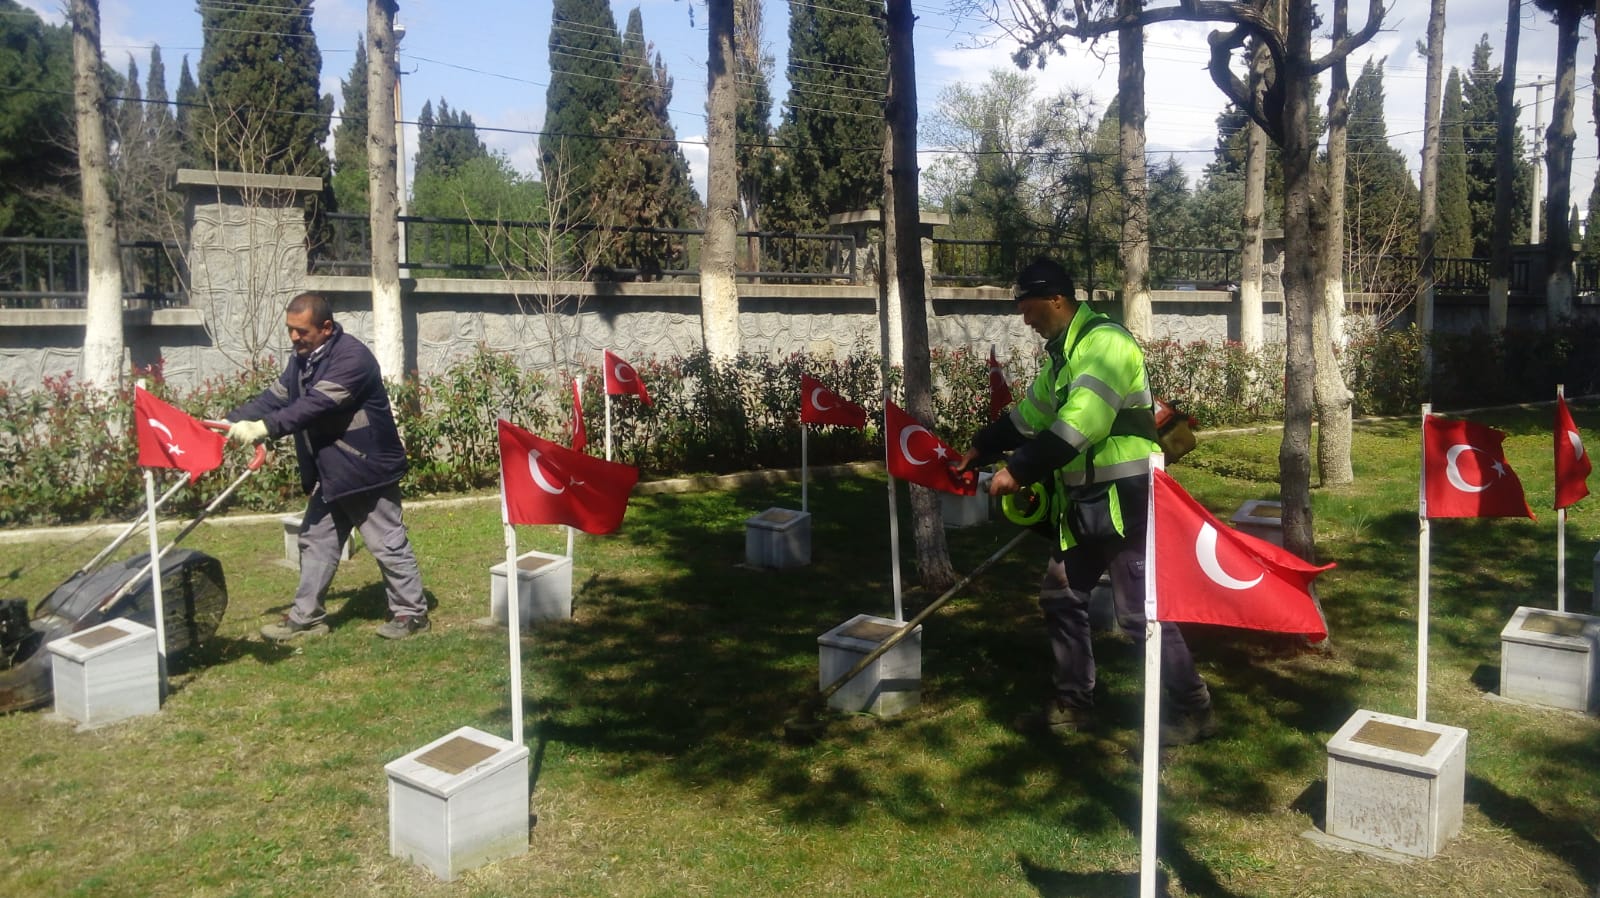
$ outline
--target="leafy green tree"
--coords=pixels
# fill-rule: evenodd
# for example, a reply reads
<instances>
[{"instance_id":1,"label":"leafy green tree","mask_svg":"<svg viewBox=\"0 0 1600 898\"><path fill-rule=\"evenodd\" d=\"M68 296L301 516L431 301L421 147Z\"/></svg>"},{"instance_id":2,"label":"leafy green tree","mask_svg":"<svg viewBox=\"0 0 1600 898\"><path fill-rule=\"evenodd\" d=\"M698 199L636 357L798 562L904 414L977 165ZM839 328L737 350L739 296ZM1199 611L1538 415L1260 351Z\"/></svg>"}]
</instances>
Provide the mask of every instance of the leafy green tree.
<instances>
[{"instance_id":1,"label":"leafy green tree","mask_svg":"<svg viewBox=\"0 0 1600 898\"><path fill-rule=\"evenodd\" d=\"M1442 101L1438 185L1438 224L1436 254L1443 258L1470 257L1473 251L1472 226L1467 169L1467 154L1463 133L1463 119L1464 111L1459 70L1453 67L1445 84Z\"/></svg>"},{"instance_id":2,"label":"leafy green tree","mask_svg":"<svg viewBox=\"0 0 1600 898\"><path fill-rule=\"evenodd\" d=\"M474 122L466 111L452 109L442 96L436 112L430 101L426 101L418 119L418 148L416 156L416 177L420 179L426 176L449 177L469 161L489 155L488 150L477 136Z\"/></svg>"},{"instance_id":3,"label":"leafy green tree","mask_svg":"<svg viewBox=\"0 0 1600 898\"><path fill-rule=\"evenodd\" d=\"M763 208L775 174L775 161L770 120L773 100L769 87L775 62L763 45L762 0L737 0L734 5L736 62L738 69L736 126L736 147L738 191L745 230L760 231L765 219ZM759 251L752 245L747 263L753 269L759 269Z\"/></svg>"},{"instance_id":4,"label":"leafy green tree","mask_svg":"<svg viewBox=\"0 0 1600 898\"><path fill-rule=\"evenodd\" d=\"M312 27L312 0L276 0L261 4L217 3L200 5L203 45L198 72L199 106L191 111L188 139L191 156L202 166L249 172L328 178L330 164L324 146L329 130L334 98L319 94L321 56Z\"/></svg>"},{"instance_id":5,"label":"leafy green tree","mask_svg":"<svg viewBox=\"0 0 1600 898\"><path fill-rule=\"evenodd\" d=\"M1388 129L1384 112L1383 61L1368 60L1352 87L1349 108L1346 208L1349 251L1362 270L1368 270L1380 259L1395 255L1414 255L1417 250L1417 226L1420 198L1402 153L1388 142Z\"/></svg>"},{"instance_id":6,"label":"leafy green tree","mask_svg":"<svg viewBox=\"0 0 1600 898\"><path fill-rule=\"evenodd\" d=\"M471 218L478 221L535 221L545 214L544 192L540 183L518 172L504 155L486 153L462 163L447 173L419 173L414 185L411 206L412 213L422 217Z\"/></svg>"},{"instance_id":7,"label":"leafy green tree","mask_svg":"<svg viewBox=\"0 0 1600 898\"><path fill-rule=\"evenodd\" d=\"M75 198L77 191L74 125L71 34L67 26L51 26L13 0L0 0L0 82L9 88L0 92L0 236L68 237L82 235Z\"/></svg>"},{"instance_id":8,"label":"leafy green tree","mask_svg":"<svg viewBox=\"0 0 1600 898\"><path fill-rule=\"evenodd\" d=\"M793 3L790 10L788 78L790 85L783 121L778 130L780 185L774 216L779 228L801 230L821 229L829 215L880 205L884 182L881 163L886 128L883 107L887 85L887 41L881 5L870 0L833 0L824 4Z\"/></svg>"},{"instance_id":9,"label":"leafy green tree","mask_svg":"<svg viewBox=\"0 0 1600 898\"><path fill-rule=\"evenodd\" d=\"M1492 49L1486 33L1474 47L1472 61L1463 84L1462 132L1467 164L1468 202L1473 240L1472 256L1486 258L1491 255L1496 177L1495 167L1498 106L1495 89L1501 75L1501 68L1490 64ZM1533 191L1533 171L1527 157L1524 137L1519 126L1513 129L1515 171L1511 217L1513 227L1512 244L1527 243ZM1521 104L1516 104L1515 120L1520 117Z\"/></svg>"},{"instance_id":10,"label":"leafy green tree","mask_svg":"<svg viewBox=\"0 0 1600 898\"><path fill-rule=\"evenodd\" d=\"M349 74L341 83L342 103L339 122L334 129L334 152L332 184L338 207L345 212L362 212L368 209L367 124L368 112L367 77L368 57L363 36L358 36L356 52Z\"/></svg>"},{"instance_id":11,"label":"leafy green tree","mask_svg":"<svg viewBox=\"0 0 1600 898\"><path fill-rule=\"evenodd\" d=\"M650 47L643 37L641 12L636 8L631 12L623 42L619 108L604 125L609 136L594 183L594 196L601 200L590 219L598 223L662 229L682 228L696 223L699 202L690 183L688 164L679 147L667 112L673 84L658 55L650 61ZM613 262L640 270L646 276L674 261L684 264L682 237L630 232L620 237Z\"/></svg>"},{"instance_id":12,"label":"leafy green tree","mask_svg":"<svg viewBox=\"0 0 1600 898\"><path fill-rule=\"evenodd\" d=\"M561 204L560 214L570 220L584 217L596 204L590 183L604 155L606 125L620 108L621 42L608 0L554 0L549 45L550 79L546 94L544 126L539 145L542 181L568 185L568 201Z\"/></svg>"},{"instance_id":13,"label":"leafy green tree","mask_svg":"<svg viewBox=\"0 0 1600 898\"><path fill-rule=\"evenodd\" d=\"M1596 178L1588 198L1587 213L1579 257L1587 264L1600 264L1600 171L1597 171Z\"/></svg>"}]
</instances>

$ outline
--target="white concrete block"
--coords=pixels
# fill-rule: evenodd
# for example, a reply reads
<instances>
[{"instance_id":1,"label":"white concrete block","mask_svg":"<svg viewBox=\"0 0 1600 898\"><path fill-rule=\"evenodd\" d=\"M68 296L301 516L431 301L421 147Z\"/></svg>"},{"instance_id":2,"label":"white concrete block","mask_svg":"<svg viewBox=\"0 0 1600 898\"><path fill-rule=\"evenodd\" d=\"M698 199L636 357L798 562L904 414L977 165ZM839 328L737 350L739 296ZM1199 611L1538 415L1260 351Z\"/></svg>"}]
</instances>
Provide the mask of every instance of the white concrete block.
<instances>
[{"instance_id":1,"label":"white concrete block","mask_svg":"<svg viewBox=\"0 0 1600 898\"><path fill-rule=\"evenodd\" d=\"M888 718L920 706L921 682L920 658L922 627L918 628L856 675L829 699L829 707L846 712L866 712ZM904 627L904 623L860 613L819 637L819 689L825 689L846 673L890 636Z\"/></svg>"},{"instance_id":2,"label":"white concrete block","mask_svg":"<svg viewBox=\"0 0 1600 898\"><path fill-rule=\"evenodd\" d=\"M283 528L285 559L294 569L299 569L299 553L298 538L303 519L302 515L287 515L279 518ZM349 561L352 554L352 545L356 539L356 533L352 531L351 536L340 546L340 562Z\"/></svg>"},{"instance_id":3,"label":"white concrete block","mask_svg":"<svg viewBox=\"0 0 1600 898\"><path fill-rule=\"evenodd\" d=\"M55 713L86 727L98 726L159 711L161 688L157 639L155 629L131 620L116 619L52 641L46 646L51 653Z\"/></svg>"},{"instance_id":4,"label":"white concrete block","mask_svg":"<svg viewBox=\"0 0 1600 898\"><path fill-rule=\"evenodd\" d=\"M527 852L529 825L529 749L470 727L463 727L385 766L389 787L390 855L408 859L448 882L467 870Z\"/></svg>"},{"instance_id":5,"label":"white concrete block","mask_svg":"<svg viewBox=\"0 0 1600 898\"><path fill-rule=\"evenodd\" d=\"M986 523L991 519L991 498L988 493L988 483L994 476L989 472L979 472L979 488L974 496L960 496L943 492L939 492L943 523L946 528L963 528Z\"/></svg>"},{"instance_id":6,"label":"white concrete block","mask_svg":"<svg viewBox=\"0 0 1600 898\"><path fill-rule=\"evenodd\" d=\"M1600 706L1600 618L1576 613L1519 607L1501 633L1502 648L1500 693L1502 697L1593 714Z\"/></svg>"},{"instance_id":7,"label":"white concrete block","mask_svg":"<svg viewBox=\"0 0 1600 898\"><path fill-rule=\"evenodd\" d=\"M1462 828L1467 730L1364 710L1358 710L1328 743L1327 835L1424 859L1434 855Z\"/></svg>"},{"instance_id":8,"label":"white concrete block","mask_svg":"<svg viewBox=\"0 0 1600 898\"><path fill-rule=\"evenodd\" d=\"M1248 500L1230 517L1230 522L1236 529L1279 546L1283 546L1282 523L1282 507L1280 502L1272 500Z\"/></svg>"},{"instance_id":9,"label":"white concrete block","mask_svg":"<svg viewBox=\"0 0 1600 898\"><path fill-rule=\"evenodd\" d=\"M746 520L746 564L755 567L782 569L808 565L811 560L811 515L807 512L776 508L771 508Z\"/></svg>"},{"instance_id":10,"label":"white concrete block","mask_svg":"<svg viewBox=\"0 0 1600 898\"><path fill-rule=\"evenodd\" d=\"M517 561L520 617L519 626L525 627L541 621L570 619L572 615L573 591L573 572L572 559L566 556L534 551L520 555ZM500 624L508 624L505 561L490 568L491 581L490 617Z\"/></svg>"}]
</instances>

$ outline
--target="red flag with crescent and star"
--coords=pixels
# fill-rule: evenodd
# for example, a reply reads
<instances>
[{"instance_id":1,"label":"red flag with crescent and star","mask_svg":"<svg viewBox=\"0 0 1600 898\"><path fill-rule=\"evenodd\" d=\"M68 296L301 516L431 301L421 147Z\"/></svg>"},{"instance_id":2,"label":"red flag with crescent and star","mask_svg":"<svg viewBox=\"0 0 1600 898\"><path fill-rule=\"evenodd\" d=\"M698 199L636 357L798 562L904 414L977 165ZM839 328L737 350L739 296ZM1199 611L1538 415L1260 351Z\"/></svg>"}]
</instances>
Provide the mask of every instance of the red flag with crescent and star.
<instances>
[{"instance_id":1,"label":"red flag with crescent and star","mask_svg":"<svg viewBox=\"0 0 1600 898\"><path fill-rule=\"evenodd\" d=\"M1554 508L1558 510L1569 507L1588 495L1587 479L1592 469L1580 434L1572 418L1564 397L1559 396L1555 414L1554 453L1555 487Z\"/></svg>"},{"instance_id":2,"label":"red flag with crescent and star","mask_svg":"<svg viewBox=\"0 0 1600 898\"><path fill-rule=\"evenodd\" d=\"M653 403L640 377L632 365L613 354L610 350L603 350L604 387L607 395L637 395L646 406Z\"/></svg>"},{"instance_id":3,"label":"red flag with crescent and star","mask_svg":"<svg viewBox=\"0 0 1600 898\"><path fill-rule=\"evenodd\" d=\"M997 359L995 349L992 345L987 362L989 381L989 392L988 421L992 423L1005 413L1006 408L1013 403L1014 397L1004 375L1004 370Z\"/></svg>"},{"instance_id":4,"label":"red flag with crescent and star","mask_svg":"<svg viewBox=\"0 0 1600 898\"><path fill-rule=\"evenodd\" d=\"M1425 414L1423 425L1423 475L1424 493L1423 516L1429 519L1486 517L1535 517L1527 504L1520 481L1505 459L1502 444L1506 435L1501 431L1466 420L1447 420Z\"/></svg>"},{"instance_id":5,"label":"red flag with crescent and star","mask_svg":"<svg viewBox=\"0 0 1600 898\"><path fill-rule=\"evenodd\" d=\"M575 377L573 381L572 413L569 427L571 447L574 452L583 452L587 444L587 436L582 407L581 378Z\"/></svg>"},{"instance_id":6,"label":"red flag with crescent and star","mask_svg":"<svg viewBox=\"0 0 1600 898\"><path fill-rule=\"evenodd\" d=\"M866 412L861 406L843 399L812 376L801 374L801 421L806 424L831 425L863 429L866 425Z\"/></svg>"},{"instance_id":7,"label":"red flag with crescent and star","mask_svg":"<svg viewBox=\"0 0 1600 898\"><path fill-rule=\"evenodd\" d=\"M1223 524L1162 470L1154 470L1152 487L1154 512L1152 522L1154 553L1148 564L1154 568L1156 603L1155 620L1174 622L1187 622L1306 635L1313 643L1327 638L1327 627L1309 592L1314 577L1335 565L1314 565L1273 544Z\"/></svg>"},{"instance_id":8,"label":"red flag with crescent and star","mask_svg":"<svg viewBox=\"0 0 1600 898\"><path fill-rule=\"evenodd\" d=\"M887 467L891 476L933 489L958 495L975 495L977 486L977 473L971 470L959 475L954 468L960 457L926 427L891 402L885 402L885 432Z\"/></svg>"},{"instance_id":9,"label":"red flag with crescent and star","mask_svg":"<svg viewBox=\"0 0 1600 898\"><path fill-rule=\"evenodd\" d=\"M138 448L138 464L145 467L177 468L197 478L221 465L226 439L225 434L208 429L198 420L136 386L134 397L135 428Z\"/></svg>"},{"instance_id":10,"label":"red flag with crescent and star","mask_svg":"<svg viewBox=\"0 0 1600 898\"><path fill-rule=\"evenodd\" d=\"M512 524L565 524L591 534L613 533L622 523L630 493L639 478L637 468L580 453L539 437L504 420L498 420L498 437L501 456L505 520Z\"/></svg>"}]
</instances>

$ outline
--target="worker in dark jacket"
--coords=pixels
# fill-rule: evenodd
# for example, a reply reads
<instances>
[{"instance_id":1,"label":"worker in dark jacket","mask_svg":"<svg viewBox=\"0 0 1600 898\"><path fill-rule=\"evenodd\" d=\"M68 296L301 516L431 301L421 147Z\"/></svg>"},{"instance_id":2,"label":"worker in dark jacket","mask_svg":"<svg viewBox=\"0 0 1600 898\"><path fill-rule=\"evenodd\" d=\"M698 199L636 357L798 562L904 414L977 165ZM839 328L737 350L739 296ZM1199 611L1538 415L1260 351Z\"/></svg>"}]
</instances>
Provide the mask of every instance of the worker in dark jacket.
<instances>
[{"instance_id":1,"label":"worker in dark jacket","mask_svg":"<svg viewBox=\"0 0 1600 898\"><path fill-rule=\"evenodd\" d=\"M385 577L390 620L378 629L378 635L396 640L430 628L418 565L403 522L399 482L407 467L406 457L377 361L369 349L334 322L329 301L318 293L297 295L286 307L286 323L295 354L277 382L255 399L230 412L229 440L246 443L293 435L303 488L309 496L299 535L301 580L292 606L281 622L262 627L263 637L281 642L329 632L323 598L339 565L340 552L352 529L358 529Z\"/></svg>"}]
</instances>

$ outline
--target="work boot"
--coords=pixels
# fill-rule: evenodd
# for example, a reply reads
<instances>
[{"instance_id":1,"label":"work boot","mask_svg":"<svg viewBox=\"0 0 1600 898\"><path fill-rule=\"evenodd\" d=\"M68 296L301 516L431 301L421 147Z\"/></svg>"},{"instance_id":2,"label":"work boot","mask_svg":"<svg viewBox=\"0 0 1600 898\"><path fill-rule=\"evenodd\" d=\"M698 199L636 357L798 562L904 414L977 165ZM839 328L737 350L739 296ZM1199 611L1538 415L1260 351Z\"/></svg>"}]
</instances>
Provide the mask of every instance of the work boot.
<instances>
[{"instance_id":1,"label":"work boot","mask_svg":"<svg viewBox=\"0 0 1600 898\"><path fill-rule=\"evenodd\" d=\"M1172 720L1161 724L1159 736L1161 747L1171 747L1189 745L1211 738L1219 731L1211 706L1199 710L1175 712Z\"/></svg>"},{"instance_id":2,"label":"work boot","mask_svg":"<svg viewBox=\"0 0 1600 898\"><path fill-rule=\"evenodd\" d=\"M1091 710L1066 706L1058 700L1050 700L1039 710L1018 715L1013 721L1012 729L1025 735L1044 735L1063 736L1092 731L1096 726L1096 720Z\"/></svg>"},{"instance_id":3,"label":"work boot","mask_svg":"<svg viewBox=\"0 0 1600 898\"><path fill-rule=\"evenodd\" d=\"M424 615L397 615L377 629L377 635L384 638L397 640L407 638L415 633L429 630L431 626L428 616Z\"/></svg>"},{"instance_id":4,"label":"work boot","mask_svg":"<svg viewBox=\"0 0 1600 898\"><path fill-rule=\"evenodd\" d=\"M279 623L267 624L260 629L260 633L265 639L275 642L287 642L303 636L319 636L328 634L330 629L326 621L320 619L314 622L306 623L295 622L286 614Z\"/></svg>"}]
</instances>

